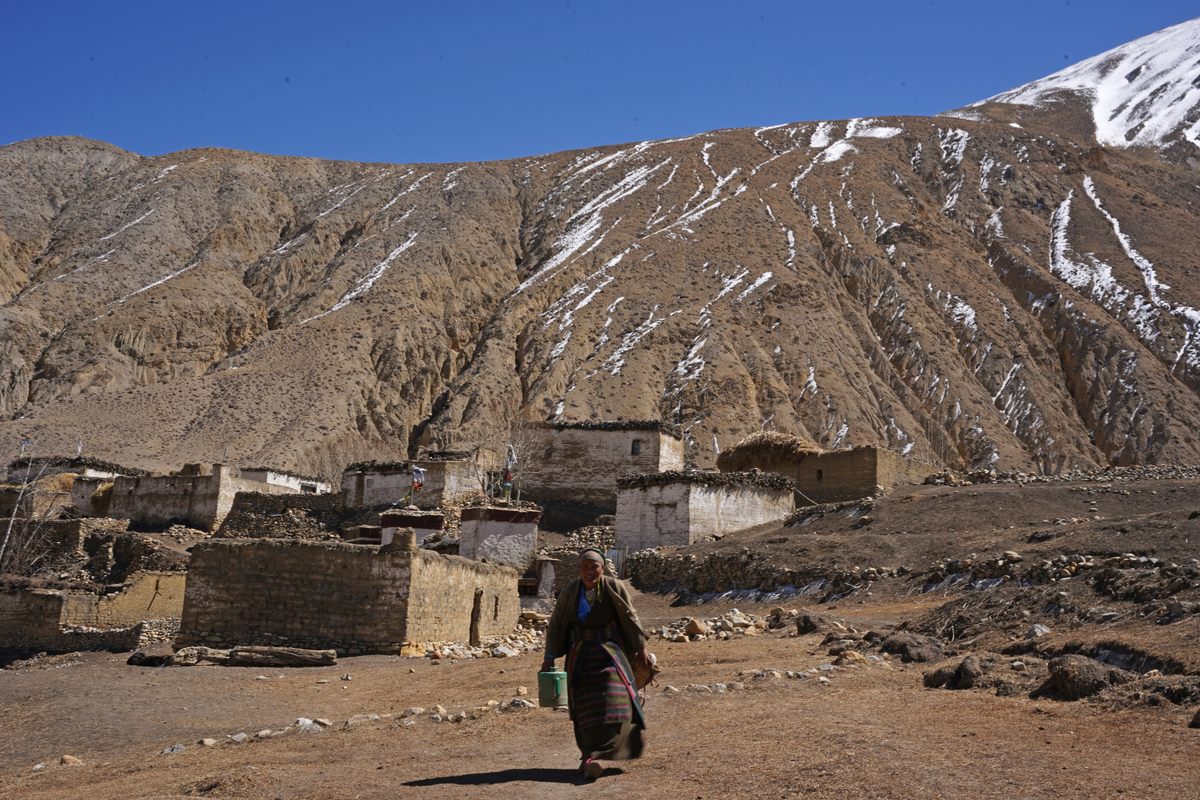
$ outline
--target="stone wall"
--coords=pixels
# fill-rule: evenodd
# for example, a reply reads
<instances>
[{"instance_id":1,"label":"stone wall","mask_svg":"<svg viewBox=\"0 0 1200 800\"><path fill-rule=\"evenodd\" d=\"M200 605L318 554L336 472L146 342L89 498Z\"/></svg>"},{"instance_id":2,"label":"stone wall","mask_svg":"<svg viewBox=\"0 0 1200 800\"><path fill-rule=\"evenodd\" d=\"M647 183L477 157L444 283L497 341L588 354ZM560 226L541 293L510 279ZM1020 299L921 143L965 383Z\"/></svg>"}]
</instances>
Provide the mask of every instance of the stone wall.
<instances>
[{"instance_id":1,"label":"stone wall","mask_svg":"<svg viewBox=\"0 0 1200 800\"><path fill-rule=\"evenodd\" d=\"M334 543L262 539L209 541L194 548L178 643L223 647L256 644L335 649L347 655L375 652L402 653L406 642L462 640L468 634L475 592L500 597L501 619L516 599L516 574L511 570L421 551ZM505 624L508 630L516 623L515 609ZM511 599L500 588L508 585Z\"/></svg>"},{"instance_id":2,"label":"stone wall","mask_svg":"<svg viewBox=\"0 0 1200 800\"><path fill-rule=\"evenodd\" d=\"M794 509L792 489L731 483L726 485L680 481L619 488L615 528L617 548L637 550L661 546L682 546L710 538L717 538L772 522L782 523Z\"/></svg>"},{"instance_id":3,"label":"stone wall","mask_svg":"<svg viewBox=\"0 0 1200 800\"><path fill-rule=\"evenodd\" d=\"M73 650L130 649L136 645L145 626L153 636L172 629L182 612L186 576L182 573L139 572L134 574L120 591L105 595L49 589L25 589L0 592L0 648L16 650L44 650L50 652L67 652Z\"/></svg>"},{"instance_id":4,"label":"stone wall","mask_svg":"<svg viewBox=\"0 0 1200 800\"><path fill-rule=\"evenodd\" d=\"M258 492L239 492L215 535L222 538L256 537L261 538L329 538L335 535L342 521L339 497L333 494L266 494Z\"/></svg>"},{"instance_id":5,"label":"stone wall","mask_svg":"<svg viewBox=\"0 0 1200 800\"><path fill-rule=\"evenodd\" d=\"M523 573L532 563L537 545L537 530L541 515L541 511L521 509L482 507L462 508L460 524L459 555L469 559L482 560L509 566Z\"/></svg>"},{"instance_id":6,"label":"stone wall","mask_svg":"<svg viewBox=\"0 0 1200 800\"><path fill-rule=\"evenodd\" d=\"M547 507L547 521L553 528L562 528L553 520L560 504L565 512L574 507L587 507L593 522L596 515L616 513L616 479L628 473L656 472L679 469L683 467L684 445L679 438L658 429L601 429L564 426L546 426L530 429L529 440L518 474L523 499L533 500Z\"/></svg>"}]
</instances>

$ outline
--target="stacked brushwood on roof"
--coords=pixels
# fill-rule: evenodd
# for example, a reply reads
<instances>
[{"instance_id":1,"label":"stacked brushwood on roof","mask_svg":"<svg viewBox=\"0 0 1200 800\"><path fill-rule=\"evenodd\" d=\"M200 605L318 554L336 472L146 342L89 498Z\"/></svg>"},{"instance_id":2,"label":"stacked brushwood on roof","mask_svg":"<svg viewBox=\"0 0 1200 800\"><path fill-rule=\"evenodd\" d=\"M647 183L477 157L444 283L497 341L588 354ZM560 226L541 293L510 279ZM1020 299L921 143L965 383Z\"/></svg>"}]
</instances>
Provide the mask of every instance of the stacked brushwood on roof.
<instances>
[{"instance_id":1,"label":"stacked brushwood on roof","mask_svg":"<svg viewBox=\"0 0 1200 800\"><path fill-rule=\"evenodd\" d=\"M794 488L792 482L780 475L755 471L743 472L725 472L691 470L628 474L618 479L617 486L622 489L636 488L645 489L650 487L681 483L710 486L737 487L752 487L783 490Z\"/></svg>"},{"instance_id":2,"label":"stacked brushwood on roof","mask_svg":"<svg viewBox=\"0 0 1200 800\"><path fill-rule=\"evenodd\" d=\"M22 473L28 469L31 474L53 471L73 471L91 468L99 471L131 476L144 476L150 473L142 469L132 468L90 457L40 456L38 457L23 457L15 459L8 466L10 477L19 471Z\"/></svg>"},{"instance_id":3,"label":"stacked brushwood on roof","mask_svg":"<svg viewBox=\"0 0 1200 800\"><path fill-rule=\"evenodd\" d=\"M617 420L568 422L568 421L548 423L548 427L559 430L631 431L657 431L666 433L677 437L681 435L678 427L660 420Z\"/></svg>"},{"instance_id":4,"label":"stacked brushwood on roof","mask_svg":"<svg viewBox=\"0 0 1200 800\"><path fill-rule=\"evenodd\" d=\"M807 455L818 455L824 452L818 445L795 436L774 431L762 431L750 435L731 448L719 454L717 460L718 469L733 470L756 464L783 461L798 461Z\"/></svg>"},{"instance_id":5,"label":"stacked brushwood on roof","mask_svg":"<svg viewBox=\"0 0 1200 800\"><path fill-rule=\"evenodd\" d=\"M409 462L362 461L351 463L344 468L344 473L357 472L401 472L409 470L410 466Z\"/></svg>"},{"instance_id":6,"label":"stacked brushwood on roof","mask_svg":"<svg viewBox=\"0 0 1200 800\"><path fill-rule=\"evenodd\" d=\"M252 467L241 467L240 470L244 472L271 472L296 478L304 481L325 482L324 478L319 477L277 467L254 466Z\"/></svg>"},{"instance_id":7,"label":"stacked brushwood on roof","mask_svg":"<svg viewBox=\"0 0 1200 800\"><path fill-rule=\"evenodd\" d=\"M422 451L418 454L417 461L431 461L435 462L446 461L467 461L476 458L476 451L472 450L431 450L429 451Z\"/></svg>"}]
</instances>

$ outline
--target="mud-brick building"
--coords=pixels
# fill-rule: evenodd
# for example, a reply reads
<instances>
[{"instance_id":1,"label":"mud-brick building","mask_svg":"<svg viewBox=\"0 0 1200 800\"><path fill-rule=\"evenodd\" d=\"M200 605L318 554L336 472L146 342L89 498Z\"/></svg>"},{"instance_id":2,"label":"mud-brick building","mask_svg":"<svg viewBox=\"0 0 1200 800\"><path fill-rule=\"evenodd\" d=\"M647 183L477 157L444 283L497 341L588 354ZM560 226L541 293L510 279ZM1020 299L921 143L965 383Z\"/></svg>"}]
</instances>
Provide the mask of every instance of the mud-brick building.
<instances>
[{"instance_id":1,"label":"mud-brick building","mask_svg":"<svg viewBox=\"0 0 1200 800\"><path fill-rule=\"evenodd\" d=\"M178 644L229 647L240 645L275 645L334 649L344 656L371 653L423 653L426 642L471 641L508 632L515 626L519 612L516 572L510 568L418 549L412 530L402 532L391 545L380 547L342 543L275 539L207 541L196 546L192 552Z\"/></svg>"},{"instance_id":2,"label":"mud-brick building","mask_svg":"<svg viewBox=\"0 0 1200 800\"><path fill-rule=\"evenodd\" d=\"M791 480L804 499L819 503L859 499L899 485L921 483L925 477L936 469L928 464L886 449L868 446L826 452L792 437L774 433L754 434L718 456L717 465L722 472L738 472L754 469L783 476Z\"/></svg>"},{"instance_id":3,"label":"mud-brick building","mask_svg":"<svg viewBox=\"0 0 1200 800\"><path fill-rule=\"evenodd\" d=\"M423 454L410 462L361 462L349 465L343 473L341 488L343 505L347 508L361 508L396 503L407 496L412 485L414 466L423 469L425 474L422 489L413 495L411 503L423 509L437 508L445 504L482 492L484 471L475 453L446 451Z\"/></svg>"},{"instance_id":4,"label":"mud-brick building","mask_svg":"<svg viewBox=\"0 0 1200 800\"><path fill-rule=\"evenodd\" d=\"M103 479L77 479L72 492L72 501L80 514L129 519L133 528L143 530L163 529L173 524L183 524L198 529L216 531L229 512L238 492L255 492L265 494L283 494L298 493L298 489L245 478L237 468L214 463L210 470L191 463L175 474L164 476L117 476L108 487Z\"/></svg>"},{"instance_id":5,"label":"mud-brick building","mask_svg":"<svg viewBox=\"0 0 1200 800\"><path fill-rule=\"evenodd\" d=\"M543 526L552 530L567 530L593 523L598 515L615 513L617 504L617 479L626 474L683 470L685 456L683 439L674 428L656 420L562 423L527 428L518 470L522 499L534 500L544 508Z\"/></svg>"},{"instance_id":6,"label":"mud-brick building","mask_svg":"<svg viewBox=\"0 0 1200 800\"><path fill-rule=\"evenodd\" d=\"M718 537L770 523L782 523L794 509L794 493L790 482L780 476L758 473L722 473L711 471L687 471L624 476L619 482L615 531L616 547L632 551L662 546L683 546L709 538Z\"/></svg>"}]
</instances>

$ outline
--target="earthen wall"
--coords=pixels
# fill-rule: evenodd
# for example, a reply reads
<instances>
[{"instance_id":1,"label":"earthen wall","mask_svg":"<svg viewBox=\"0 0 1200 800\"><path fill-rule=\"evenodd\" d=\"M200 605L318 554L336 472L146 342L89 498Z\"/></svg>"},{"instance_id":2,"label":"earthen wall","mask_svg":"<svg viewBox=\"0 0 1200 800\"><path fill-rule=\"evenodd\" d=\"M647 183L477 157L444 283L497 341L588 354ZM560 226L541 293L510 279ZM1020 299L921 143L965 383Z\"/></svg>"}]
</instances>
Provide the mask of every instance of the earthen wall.
<instances>
[{"instance_id":1,"label":"earthen wall","mask_svg":"<svg viewBox=\"0 0 1200 800\"><path fill-rule=\"evenodd\" d=\"M130 519L135 528L163 528L179 523L204 530L216 530L232 506L238 492L251 492L273 494L294 493L291 488L240 478L236 471L216 464L211 475L130 477L119 477L114 480L109 500L108 516Z\"/></svg>"},{"instance_id":2,"label":"earthen wall","mask_svg":"<svg viewBox=\"0 0 1200 800\"><path fill-rule=\"evenodd\" d=\"M475 598L478 593L478 633L480 637L498 636L509 632L515 627L520 610L516 571L510 568L422 550L415 554L409 603L407 632L410 646L427 642L442 641L467 642L471 640L471 620L476 607Z\"/></svg>"},{"instance_id":3,"label":"earthen wall","mask_svg":"<svg viewBox=\"0 0 1200 800\"><path fill-rule=\"evenodd\" d=\"M161 641L167 632L172 632L182 611L186 575L182 573L139 572L132 576L121 591L107 595L62 590L26 589L0 592L0 648L62 652L74 650L131 649L141 641Z\"/></svg>"},{"instance_id":4,"label":"earthen wall","mask_svg":"<svg viewBox=\"0 0 1200 800\"><path fill-rule=\"evenodd\" d=\"M411 498L412 504L423 509L437 508L447 501L468 496L481 491L482 468L475 460L439 461L416 460L412 464L426 471L423 488ZM408 496L412 483L411 467L345 472L342 479L342 499L345 506L351 508L395 503Z\"/></svg>"},{"instance_id":5,"label":"earthen wall","mask_svg":"<svg viewBox=\"0 0 1200 800\"><path fill-rule=\"evenodd\" d=\"M500 604L498 620L481 613L480 626L486 636L501 629L492 623L511 629L516 619L516 573L510 569L422 551L334 543L260 539L211 541L198 545L193 551L178 643L227 647L250 644L336 649L343 654L406 652L405 643L467 639L476 590Z\"/></svg>"},{"instance_id":6,"label":"earthen wall","mask_svg":"<svg viewBox=\"0 0 1200 800\"><path fill-rule=\"evenodd\" d=\"M770 523L782 523L795 508L792 489L773 489L755 486L719 486L693 485L689 497L689 544L711 537L719 537Z\"/></svg>"}]
</instances>

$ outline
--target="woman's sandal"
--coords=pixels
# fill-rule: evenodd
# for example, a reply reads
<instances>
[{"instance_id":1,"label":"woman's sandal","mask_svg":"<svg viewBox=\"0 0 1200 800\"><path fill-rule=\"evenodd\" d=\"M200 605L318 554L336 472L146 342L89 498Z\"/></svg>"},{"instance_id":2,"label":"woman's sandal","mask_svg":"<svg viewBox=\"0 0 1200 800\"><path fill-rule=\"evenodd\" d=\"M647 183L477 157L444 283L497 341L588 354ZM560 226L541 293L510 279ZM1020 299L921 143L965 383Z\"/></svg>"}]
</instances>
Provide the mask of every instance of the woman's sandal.
<instances>
[{"instance_id":1,"label":"woman's sandal","mask_svg":"<svg viewBox=\"0 0 1200 800\"><path fill-rule=\"evenodd\" d=\"M584 776L590 780L595 780L603 774L604 768L600 761L591 756L582 761L580 767L580 771Z\"/></svg>"}]
</instances>

